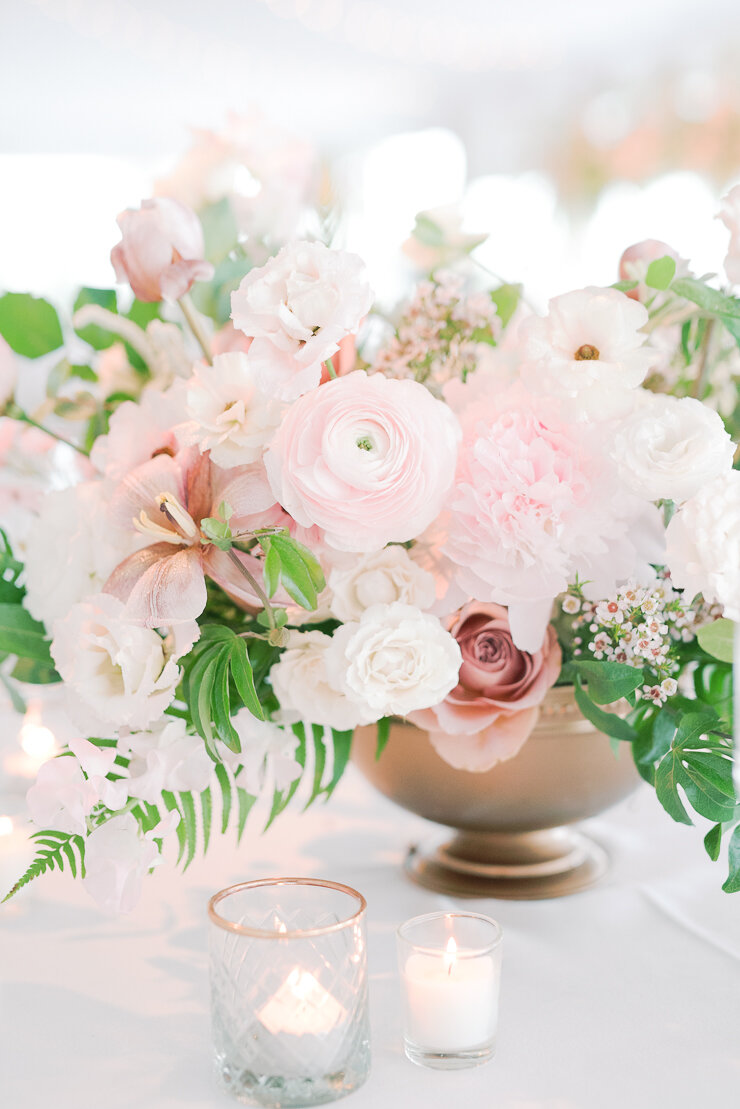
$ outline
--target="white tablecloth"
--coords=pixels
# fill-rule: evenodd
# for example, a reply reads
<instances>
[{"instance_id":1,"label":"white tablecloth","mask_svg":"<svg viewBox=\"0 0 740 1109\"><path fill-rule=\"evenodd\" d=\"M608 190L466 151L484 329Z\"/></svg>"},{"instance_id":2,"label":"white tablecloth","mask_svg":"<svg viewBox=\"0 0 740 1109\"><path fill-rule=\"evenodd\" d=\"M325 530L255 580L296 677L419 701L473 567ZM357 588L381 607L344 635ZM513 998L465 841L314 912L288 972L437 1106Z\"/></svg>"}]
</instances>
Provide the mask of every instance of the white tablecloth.
<instances>
[{"instance_id":1,"label":"white tablecloth","mask_svg":"<svg viewBox=\"0 0 740 1109\"><path fill-rule=\"evenodd\" d=\"M453 1105L498 1109L694 1109L740 1105L740 896L721 893L722 873L704 856L699 832L672 824L647 788L587 827L613 854L612 872L595 890L547 902L468 901L499 920L504 928L504 962L499 1045L495 1061L475 1070L442 1073L415 1067L402 1054L393 930L407 917L454 904L448 899L413 886L399 868L406 843L440 831L386 803L352 771L328 806L286 814L263 836L254 821L238 851L230 834L183 876L165 866L146 882L142 903L130 917L104 917L73 879L55 873L0 910L0 1105L5 1109L225 1109L234 1103L212 1086L210 1076L205 904L211 892L240 879L280 875L322 876L353 884L367 896L374 1068L366 1086L346 1100L347 1109L424 1109Z\"/></svg>"}]
</instances>

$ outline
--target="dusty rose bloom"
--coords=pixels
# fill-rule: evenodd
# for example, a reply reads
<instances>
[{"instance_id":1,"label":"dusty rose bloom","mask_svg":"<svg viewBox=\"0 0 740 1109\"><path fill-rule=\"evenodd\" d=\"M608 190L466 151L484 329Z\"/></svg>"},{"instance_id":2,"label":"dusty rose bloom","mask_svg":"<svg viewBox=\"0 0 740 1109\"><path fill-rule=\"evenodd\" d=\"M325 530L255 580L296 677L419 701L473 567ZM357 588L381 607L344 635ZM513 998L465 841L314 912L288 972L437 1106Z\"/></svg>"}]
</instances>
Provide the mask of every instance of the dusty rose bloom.
<instances>
[{"instance_id":1,"label":"dusty rose bloom","mask_svg":"<svg viewBox=\"0 0 740 1109\"><path fill-rule=\"evenodd\" d=\"M201 225L194 212L171 198L156 198L143 201L140 210L128 209L119 215L117 221L122 233L122 240L111 250L111 261L119 281L128 281L138 300L153 302L164 299L174 301L189 291L195 281L211 279L214 271L212 265L204 260L204 243Z\"/></svg>"},{"instance_id":2,"label":"dusty rose bloom","mask_svg":"<svg viewBox=\"0 0 740 1109\"><path fill-rule=\"evenodd\" d=\"M463 607L454 617L449 630L460 646L462 658L458 684L438 706L410 714L409 719L416 725L429 731L431 742L442 758L456 768L480 772L516 755L530 734L539 716L539 706L561 671L561 652L554 629L549 625L543 646L532 654L513 645L506 608L498 605L473 602Z\"/></svg>"}]
</instances>

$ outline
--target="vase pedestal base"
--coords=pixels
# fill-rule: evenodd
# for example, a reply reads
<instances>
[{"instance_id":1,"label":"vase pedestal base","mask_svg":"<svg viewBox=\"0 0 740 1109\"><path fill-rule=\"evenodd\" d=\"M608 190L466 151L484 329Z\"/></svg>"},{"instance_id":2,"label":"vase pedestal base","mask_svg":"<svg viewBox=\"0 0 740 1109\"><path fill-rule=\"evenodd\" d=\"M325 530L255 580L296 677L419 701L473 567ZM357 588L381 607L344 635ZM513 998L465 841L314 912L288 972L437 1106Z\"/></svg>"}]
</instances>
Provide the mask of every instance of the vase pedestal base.
<instances>
[{"instance_id":1,"label":"vase pedestal base","mask_svg":"<svg viewBox=\"0 0 740 1109\"><path fill-rule=\"evenodd\" d=\"M573 894L594 885L608 870L608 856L603 848L584 834L566 826L542 831L515 833L486 833L462 832L440 846L427 850L422 846L411 846L405 861L405 871L412 880L423 887L455 897L495 898L516 900L547 899Z\"/></svg>"}]
</instances>

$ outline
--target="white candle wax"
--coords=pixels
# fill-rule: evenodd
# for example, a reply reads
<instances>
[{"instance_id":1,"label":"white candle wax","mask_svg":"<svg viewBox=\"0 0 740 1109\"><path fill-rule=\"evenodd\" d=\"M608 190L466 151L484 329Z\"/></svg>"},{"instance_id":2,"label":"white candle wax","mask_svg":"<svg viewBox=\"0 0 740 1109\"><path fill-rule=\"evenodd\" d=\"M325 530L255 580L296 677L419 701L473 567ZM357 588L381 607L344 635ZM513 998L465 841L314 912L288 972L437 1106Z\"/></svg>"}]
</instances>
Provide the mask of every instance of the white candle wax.
<instances>
[{"instance_id":1,"label":"white candle wax","mask_svg":"<svg viewBox=\"0 0 740 1109\"><path fill-rule=\"evenodd\" d=\"M288 976L281 986L257 1014L266 1029L273 1034L285 1033L298 1036L309 1034L313 1036L325 1036L347 1017L346 1010L332 995L328 993L311 973L296 967Z\"/></svg>"},{"instance_id":2,"label":"white candle wax","mask_svg":"<svg viewBox=\"0 0 740 1109\"><path fill-rule=\"evenodd\" d=\"M492 957L485 955L466 958L463 952L456 957L415 952L407 958L403 970L403 992L406 1014L406 1036L418 1047L442 1052L467 1050L490 1042L495 1036L498 1014L496 968Z\"/></svg>"}]
</instances>

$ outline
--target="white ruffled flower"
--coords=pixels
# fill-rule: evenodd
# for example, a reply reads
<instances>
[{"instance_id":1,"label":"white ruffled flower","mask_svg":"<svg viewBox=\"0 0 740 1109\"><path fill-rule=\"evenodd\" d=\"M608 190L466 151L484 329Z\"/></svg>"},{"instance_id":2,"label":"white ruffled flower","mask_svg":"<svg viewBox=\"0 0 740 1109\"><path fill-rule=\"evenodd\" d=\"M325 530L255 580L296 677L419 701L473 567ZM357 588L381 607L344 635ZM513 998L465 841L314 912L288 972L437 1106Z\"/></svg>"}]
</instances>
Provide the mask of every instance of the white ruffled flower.
<instances>
[{"instance_id":1,"label":"white ruffled flower","mask_svg":"<svg viewBox=\"0 0 740 1109\"><path fill-rule=\"evenodd\" d=\"M200 792L207 788L212 778L214 766L201 737L187 734L185 722L178 718L165 717L148 731L129 734L120 740L118 746L122 754L130 753L129 777L126 783L129 795L156 804L163 790L175 792L188 791Z\"/></svg>"},{"instance_id":2,"label":"white ruffled flower","mask_svg":"<svg viewBox=\"0 0 740 1109\"><path fill-rule=\"evenodd\" d=\"M614 289L589 287L556 297L549 302L547 317L529 317L520 325L520 335L524 341L522 377L531 391L574 400L573 410L582 418L601 420L623 415L631 403L630 392L641 384L655 359L655 353L644 346L646 337L640 330L648 321L648 313L643 305Z\"/></svg>"},{"instance_id":3,"label":"white ruffled flower","mask_svg":"<svg viewBox=\"0 0 740 1109\"><path fill-rule=\"evenodd\" d=\"M108 781L106 776L114 767L116 752L113 748L99 748L86 739L80 738L70 741L71 756L52 758L41 766L34 784L27 793L26 797L30 818L41 829L52 829L85 836L87 829L86 818L97 804L101 803L114 810L124 806L127 797L126 783L121 781Z\"/></svg>"},{"instance_id":4,"label":"white ruffled flower","mask_svg":"<svg viewBox=\"0 0 740 1109\"><path fill-rule=\"evenodd\" d=\"M128 535L110 528L106 517L110 490L106 482L93 481L48 493L41 502L39 515L31 526L27 540L25 562L26 606L32 615L50 629L54 621L64 616L74 604L100 591L115 567L141 544L142 540L135 534Z\"/></svg>"},{"instance_id":5,"label":"white ruffled flower","mask_svg":"<svg viewBox=\"0 0 740 1109\"><path fill-rule=\"evenodd\" d=\"M223 468L247 465L260 459L266 445L280 421L282 408L274 398L260 389L256 372L247 353L233 352L216 356L212 366L198 365L188 385L187 398L188 414L194 423L188 427L187 437L203 451L210 450L212 461Z\"/></svg>"},{"instance_id":6,"label":"white ruffled flower","mask_svg":"<svg viewBox=\"0 0 740 1109\"><path fill-rule=\"evenodd\" d=\"M238 783L250 793L255 795L260 793L268 773L272 774L274 786L279 790L286 790L303 771L295 756L298 738L290 728L283 728L269 721L260 721L251 714L248 709L242 708L232 719L232 724L238 733L241 743L241 752L237 754L229 753L226 759L231 766L241 765L242 769Z\"/></svg>"},{"instance_id":7,"label":"white ruffled flower","mask_svg":"<svg viewBox=\"0 0 740 1109\"><path fill-rule=\"evenodd\" d=\"M443 628L437 617L422 613L418 608L397 602L392 604L379 604L367 609L358 622L345 624L335 632L328 651L326 664L329 680L366 709L371 720L390 715L404 716L413 711L438 705L457 684L462 657L457 641Z\"/></svg>"},{"instance_id":8,"label":"white ruffled flower","mask_svg":"<svg viewBox=\"0 0 740 1109\"><path fill-rule=\"evenodd\" d=\"M140 898L143 879L150 869L164 861L154 840L166 838L178 824L178 813L171 813L153 829L142 836L137 821L130 812L111 819L95 828L87 838L85 846L85 863L86 873L83 884L89 894L103 910L113 913L128 913L134 909Z\"/></svg>"},{"instance_id":9,"label":"white ruffled flower","mask_svg":"<svg viewBox=\"0 0 740 1109\"><path fill-rule=\"evenodd\" d=\"M267 340L279 350L290 354L304 367L324 361L338 350L340 340L355 331L372 305L372 293L367 280L365 265L357 255L330 249L318 242L300 242L285 246L262 267L250 271L232 295L232 320L248 336Z\"/></svg>"},{"instance_id":10,"label":"white ruffled flower","mask_svg":"<svg viewBox=\"0 0 740 1109\"><path fill-rule=\"evenodd\" d=\"M282 721L289 723L305 720L341 731L352 729L362 723L369 723L376 718L367 709L345 693L338 682L331 680L327 667L327 653L334 643L331 637L319 631L291 632L289 645L270 672L270 681L280 704Z\"/></svg>"},{"instance_id":11,"label":"white ruffled flower","mask_svg":"<svg viewBox=\"0 0 740 1109\"><path fill-rule=\"evenodd\" d=\"M730 232L730 240L724 264L726 273L729 281L734 284L740 284L740 185L736 185L721 200L722 207L717 216L725 225Z\"/></svg>"},{"instance_id":12,"label":"white ruffled flower","mask_svg":"<svg viewBox=\"0 0 740 1109\"><path fill-rule=\"evenodd\" d=\"M180 675L176 660L191 647L199 631L194 623L177 629L179 641L171 649L155 630L133 624L127 619L125 605L114 596L98 594L86 601L73 605L65 617L54 624L51 651L57 668L73 700L71 707L74 715L92 731L100 729L100 734L111 734L121 727L144 729L160 717L173 699Z\"/></svg>"},{"instance_id":13,"label":"white ruffled flower","mask_svg":"<svg viewBox=\"0 0 740 1109\"><path fill-rule=\"evenodd\" d=\"M405 548L399 545L391 545L377 552L348 559L346 565L341 565L331 570L328 579L331 596L331 611L335 618L343 622L358 621L365 610L377 603L390 604L397 601L425 610L434 605L436 584L433 576L412 560Z\"/></svg>"},{"instance_id":14,"label":"white ruffled flower","mask_svg":"<svg viewBox=\"0 0 740 1109\"><path fill-rule=\"evenodd\" d=\"M716 477L732 468L734 447L719 415L697 400L663 395L646 394L635 410L616 431L613 454L621 475L634 492L650 500L668 499L680 503L690 498Z\"/></svg>"},{"instance_id":15,"label":"white ruffled flower","mask_svg":"<svg viewBox=\"0 0 740 1109\"><path fill-rule=\"evenodd\" d=\"M675 514L667 527L667 560L674 583L691 598L700 592L708 604L717 603L723 606L725 617L740 621L740 471L731 470L706 485Z\"/></svg>"}]
</instances>

